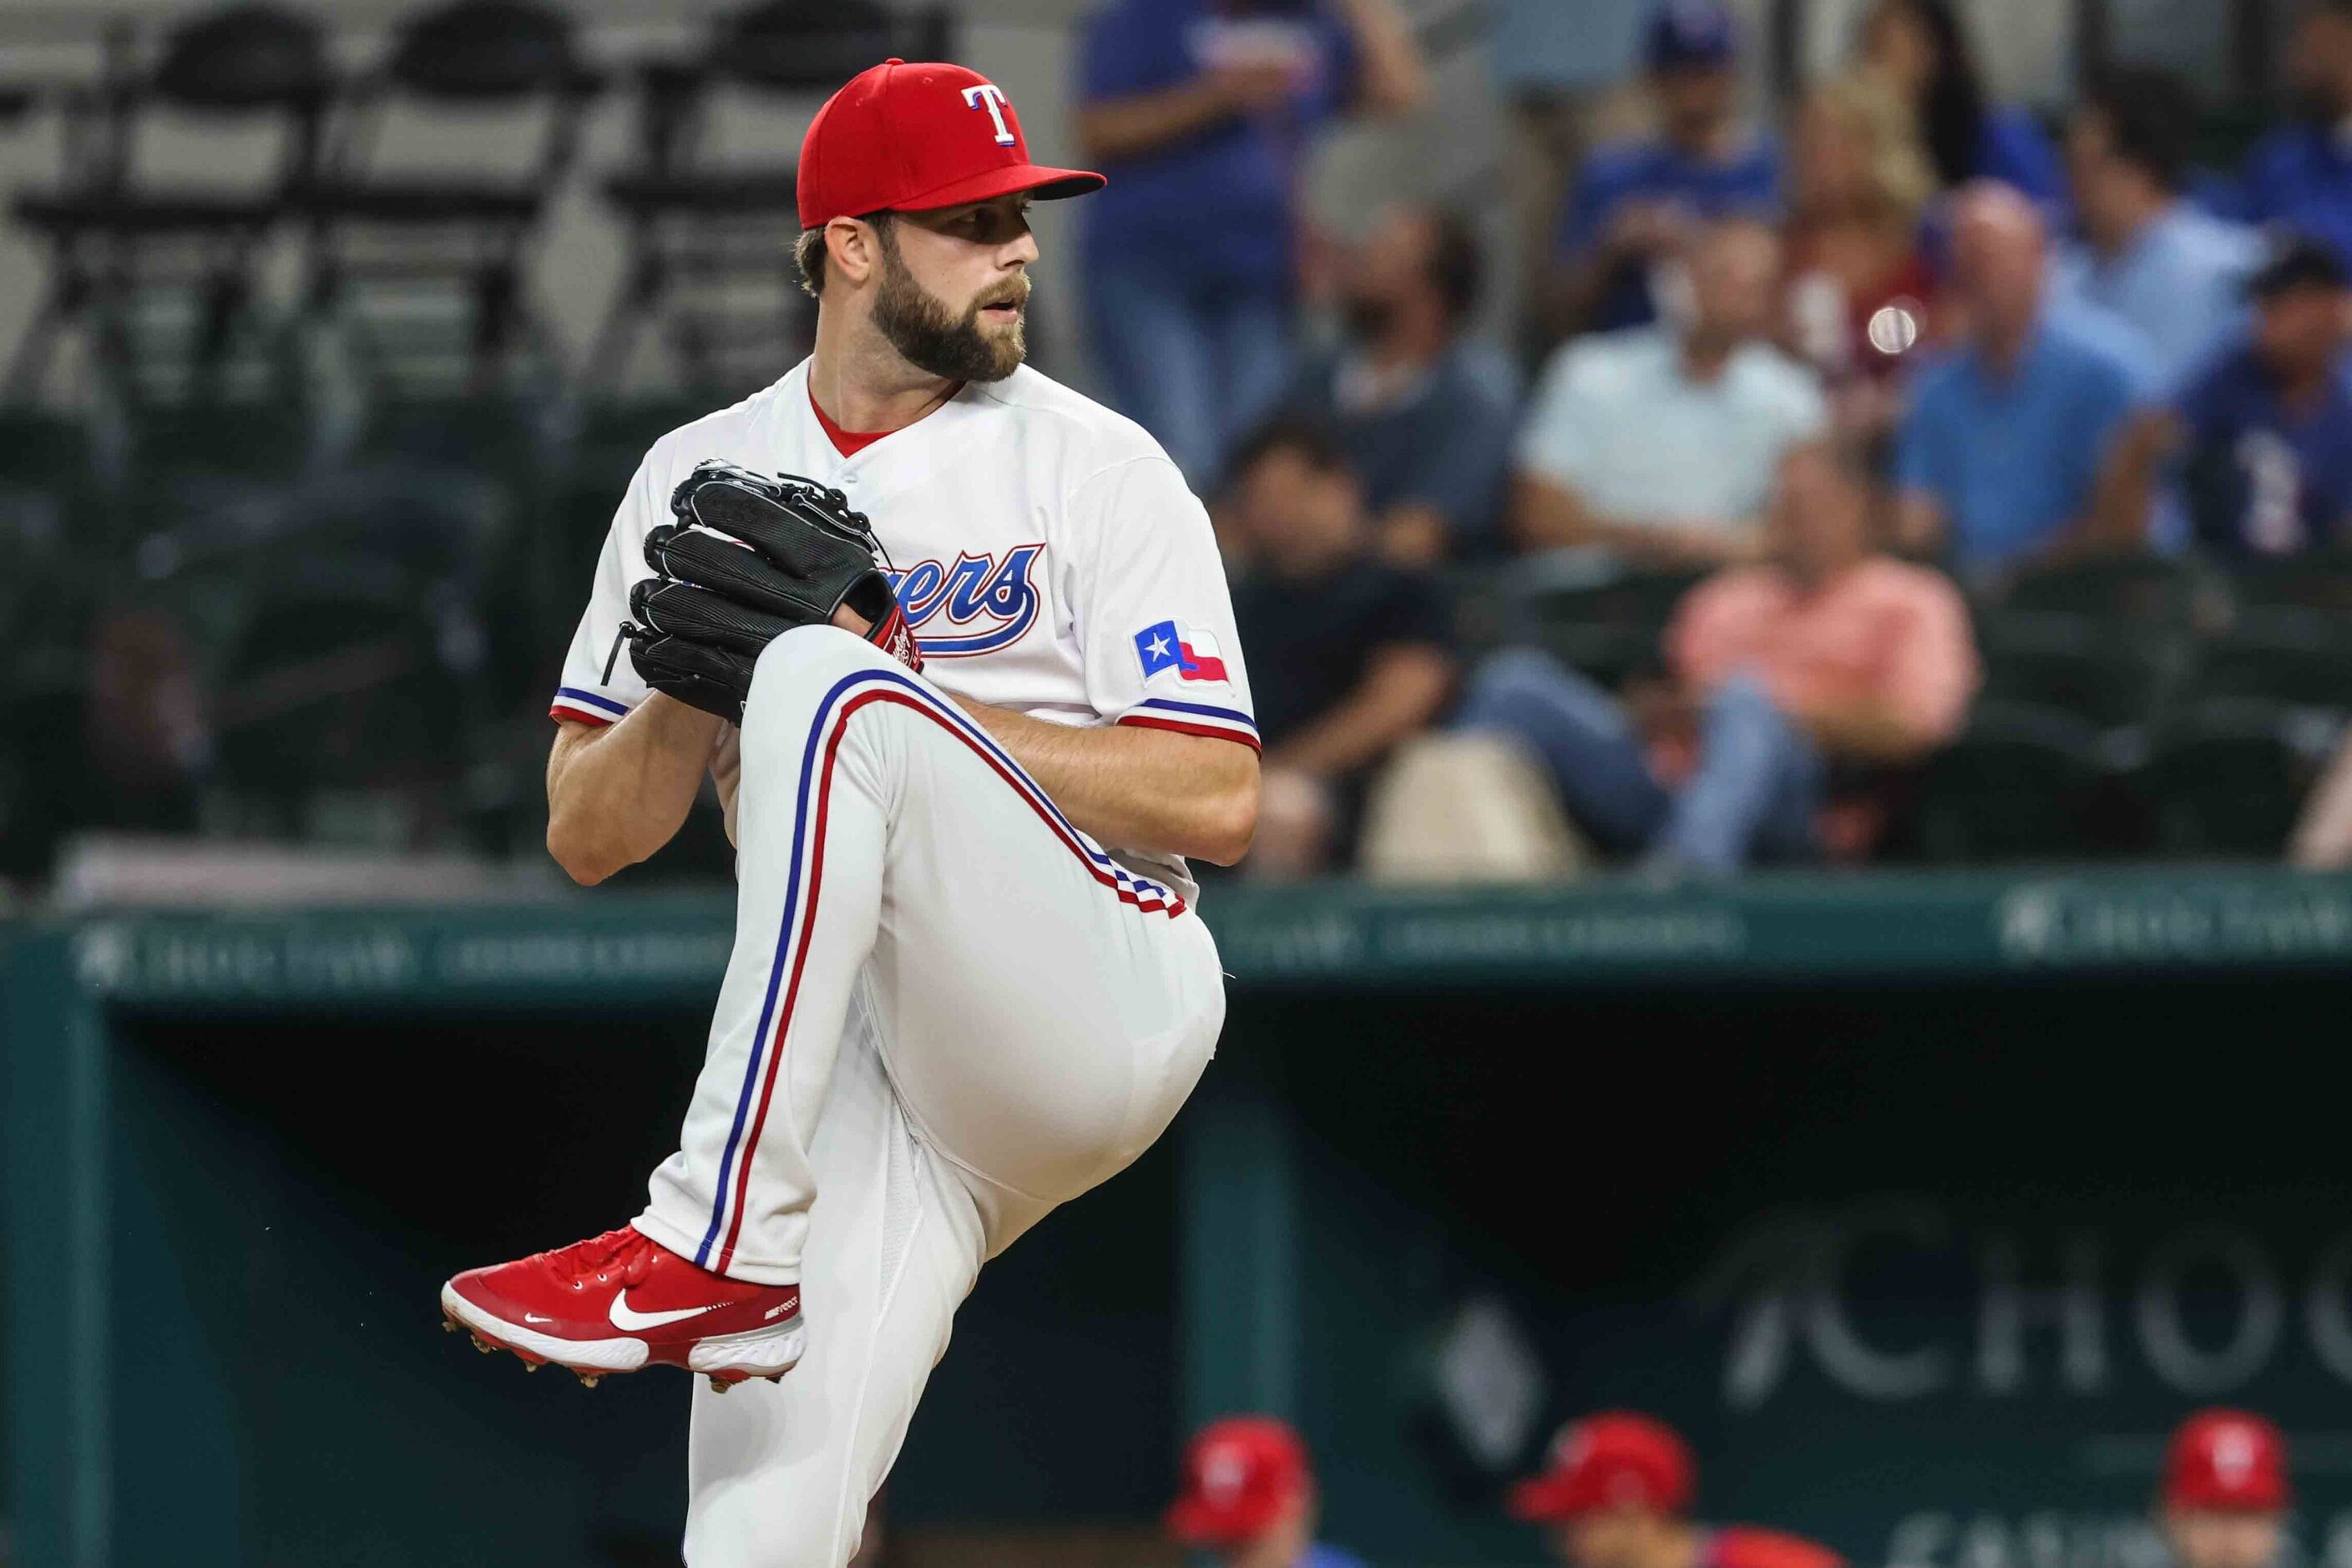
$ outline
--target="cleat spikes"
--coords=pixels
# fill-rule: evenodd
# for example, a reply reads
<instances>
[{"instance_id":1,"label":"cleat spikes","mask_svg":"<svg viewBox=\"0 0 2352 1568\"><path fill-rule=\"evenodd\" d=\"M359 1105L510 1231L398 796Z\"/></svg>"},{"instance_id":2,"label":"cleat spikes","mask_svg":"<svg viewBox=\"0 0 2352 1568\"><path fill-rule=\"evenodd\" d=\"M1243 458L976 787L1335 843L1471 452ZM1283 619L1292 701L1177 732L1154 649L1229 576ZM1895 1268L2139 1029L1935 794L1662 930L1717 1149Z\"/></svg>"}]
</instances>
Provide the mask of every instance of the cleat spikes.
<instances>
[{"instance_id":1,"label":"cleat spikes","mask_svg":"<svg viewBox=\"0 0 2352 1568\"><path fill-rule=\"evenodd\" d=\"M782 1373L769 1374L765 1380L772 1384L780 1385L782 1380Z\"/></svg>"},{"instance_id":2,"label":"cleat spikes","mask_svg":"<svg viewBox=\"0 0 2352 1568\"><path fill-rule=\"evenodd\" d=\"M461 1326L455 1319L445 1316L442 1324L445 1332L455 1333L461 1331Z\"/></svg>"},{"instance_id":3,"label":"cleat spikes","mask_svg":"<svg viewBox=\"0 0 2352 1568\"><path fill-rule=\"evenodd\" d=\"M711 1389L714 1393L722 1394L728 1392L732 1384L716 1375L712 1375L709 1380Z\"/></svg>"},{"instance_id":4,"label":"cleat spikes","mask_svg":"<svg viewBox=\"0 0 2352 1568\"><path fill-rule=\"evenodd\" d=\"M486 1354L494 1353L499 1348L495 1343L477 1333L473 1338L473 1342L478 1352Z\"/></svg>"},{"instance_id":5,"label":"cleat spikes","mask_svg":"<svg viewBox=\"0 0 2352 1568\"><path fill-rule=\"evenodd\" d=\"M591 1389L596 1387L601 1379L601 1374L575 1372L583 1386Z\"/></svg>"},{"instance_id":6,"label":"cleat spikes","mask_svg":"<svg viewBox=\"0 0 2352 1568\"><path fill-rule=\"evenodd\" d=\"M544 1363L525 1359L523 1363L524 1370L528 1373L536 1373Z\"/></svg>"}]
</instances>

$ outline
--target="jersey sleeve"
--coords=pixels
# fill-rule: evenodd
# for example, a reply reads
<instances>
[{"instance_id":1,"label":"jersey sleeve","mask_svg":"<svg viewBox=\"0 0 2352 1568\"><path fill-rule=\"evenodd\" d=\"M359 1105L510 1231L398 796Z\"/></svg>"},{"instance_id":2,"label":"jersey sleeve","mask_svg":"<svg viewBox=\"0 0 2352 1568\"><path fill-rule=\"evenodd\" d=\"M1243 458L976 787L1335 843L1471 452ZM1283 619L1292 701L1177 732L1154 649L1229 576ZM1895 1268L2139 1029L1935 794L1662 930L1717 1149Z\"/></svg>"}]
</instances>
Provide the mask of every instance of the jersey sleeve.
<instances>
[{"instance_id":1,"label":"jersey sleeve","mask_svg":"<svg viewBox=\"0 0 2352 1568\"><path fill-rule=\"evenodd\" d=\"M1205 510L1169 459L1156 456L1122 462L1084 481L1073 500L1073 516L1096 542L1090 564L1077 584L1072 616L1081 641L1087 700L1106 722L1211 736L1258 748L1259 736L1223 564Z\"/></svg>"},{"instance_id":2,"label":"jersey sleeve","mask_svg":"<svg viewBox=\"0 0 2352 1568\"><path fill-rule=\"evenodd\" d=\"M654 460L649 455L632 480L610 528L592 581L588 603L569 647L549 713L554 720L605 725L626 716L648 693L619 638L627 614L629 592L636 581L652 574L643 558L644 537L667 514L657 502Z\"/></svg>"}]
</instances>

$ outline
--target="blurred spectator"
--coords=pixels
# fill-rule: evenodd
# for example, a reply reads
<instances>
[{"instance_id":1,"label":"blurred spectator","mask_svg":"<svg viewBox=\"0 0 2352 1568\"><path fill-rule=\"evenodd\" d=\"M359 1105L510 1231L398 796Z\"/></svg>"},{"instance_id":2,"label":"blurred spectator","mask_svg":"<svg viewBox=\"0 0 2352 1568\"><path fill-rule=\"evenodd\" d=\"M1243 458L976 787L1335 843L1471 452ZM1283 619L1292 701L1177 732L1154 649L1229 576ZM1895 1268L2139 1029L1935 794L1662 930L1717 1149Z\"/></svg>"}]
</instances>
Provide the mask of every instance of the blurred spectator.
<instances>
[{"instance_id":1,"label":"blurred spectator","mask_svg":"<svg viewBox=\"0 0 2352 1568\"><path fill-rule=\"evenodd\" d=\"M1536 290L1551 269L1561 216L1574 199L1589 153L1602 143L1633 139L1644 128L1647 105L1640 79L1642 36L1654 0L1585 0L1565 6L1557 0L1497 0L1487 53L1498 87L1512 110L1506 174L1517 238L1517 274ZM1533 305L1524 312L1528 349L1549 347L1547 310Z\"/></svg>"},{"instance_id":2,"label":"blurred spectator","mask_svg":"<svg viewBox=\"0 0 2352 1568\"><path fill-rule=\"evenodd\" d=\"M2193 1415L2176 1431L2168 1452L2159 1500L2161 1523L2176 1568L2273 1568L2281 1562L2285 1517L2291 1500L2284 1438L2275 1425L2261 1416L2232 1410L2210 1409Z\"/></svg>"},{"instance_id":3,"label":"blurred spectator","mask_svg":"<svg viewBox=\"0 0 2352 1568\"><path fill-rule=\"evenodd\" d=\"M1664 1423L1633 1413L1611 1412L1587 1417L1562 1427L1551 1445L1546 1472L1514 1488L1509 1507L1516 1518L1549 1527L1558 1559L1569 1568L1843 1568L1843 1559L1829 1549L1793 1536L1751 1527L1705 1528L1689 1518L1696 1485L1694 1460L1681 1436Z\"/></svg>"},{"instance_id":4,"label":"blurred spectator","mask_svg":"<svg viewBox=\"0 0 2352 1568\"><path fill-rule=\"evenodd\" d=\"M2341 871L2352 868L2352 732L2347 732L2327 771L2305 804L2290 844L2288 859L2297 868L2308 871Z\"/></svg>"},{"instance_id":5,"label":"blurred spectator","mask_svg":"<svg viewBox=\"0 0 2352 1568\"><path fill-rule=\"evenodd\" d=\"M2237 216L2255 224L2277 226L2314 237L2352 263L2352 154L2342 140L2344 124L2352 115L2352 0L2306 0L2285 58L2294 95L2293 118L2265 136L2248 157Z\"/></svg>"},{"instance_id":6,"label":"blurred spectator","mask_svg":"<svg viewBox=\"0 0 2352 1568\"><path fill-rule=\"evenodd\" d=\"M2067 247L2059 263L2061 297L2097 306L2137 329L2151 353L2153 370L2162 389L2172 390L2205 361L2242 318L2243 283L2261 262L2261 241L2252 231L2208 214L2183 198L2200 111L2188 85L2168 71L2135 67L2115 72L2095 86L2072 115L2065 144L2082 244Z\"/></svg>"},{"instance_id":7,"label":"blurred spectator","mask_svg":"<svg viewBox=\"0 0 2352 1568\"><path fill-rule=\"evenodd\" d=\"M1377 561L1361 487L1328 431L1302 420L1280 419L1259 431L1234 458L1232 514L1248 566L1233 588L1237 629L1255 663L1283 673L1260 694L1256 717L1265 747L1259 826L1248 865L1258 876L1297 876L1348 863L1370 771L1397 745L1429 725L1448 696L1454 674L1442 605L1430 584Z\"/></svg>"},{"instance_id":8,"label":"blurred spectator","mask_svg":"<svg viewBox=\"0 0 2352 1568\"><path fill-rule=\"evenodd\" d=\"M1740 112L1737 23L1715 0L1667 0L1654 14L1645 38L1649 82L1658 110L1661 135L1654 140L1598 150L1584 168L1559 235L1559 269L1545 291L1544 309L1556 332L1619 328L1651 321L1658 311L1653 286L1654 271L1683 250L1696 223L1732 215L1771 216L1778 209L1778 149L1746 124Z\"/></svg>"},{"instance_id":9,"label":"blurred spectator","mask_svg":"<svg viewBox=\"0 0 2352 1568\"><path fill-rule=\"evenodd\" d=\"M1319 1500L1307 1449L1296 1431L1271 1416L1235 1416L1216 1421L1194 1436L1182 1460L1181 1492L1165 1517L1170 1533L1185 1545L1209 1551L1225 1568L1364 1568L1356 1555L1315 1541Z\"/></svg>"},{"instance_id":10,"label":"blurred spectator","mask_svg":"<svg viewBox=\"0 0 2352 1568\"><path fill-rule=\"evenodd\" d=\"M1315 128L1352 108L1394 115L1416 108L1427 93L1424 68L1412 34L1391 0L1112 0L1086 27L1076 131L1087 158L1110 176L1102 201L1083 214L1086 284L1094 353L1118 406L1153 432L1197 489L1212 483L1226 447L1268 408L1292 372L1295 203L1301 156Z\"/></svg>"},{"instance_id":11,"label":"blurred spectator","mask_svg":"<svg viewBox=\"0 0 2352 1568\"><path fill-rule=\"evenodd\" d=\"M1606 849L1645 854L1662 868L1727 875L1755 858L1808 861L1832 848L1851 854L1875 836L1875 814L1863 798L1824 825L1832 766L1877 771L1912 763L1958 730L1979 679L1966 604L1940 574L1874 549L1869 482L1858 461L1825 441L1799 447L1783 464L1770 514L1769 562L1724 571L1695 588L1679 607L1665 639L1670 679L1664 689L1635 689L1630 710L1583 676L1541 652L1510 652L1491 658L1474 676L1460 725L1516 734L1549 765L1572 817Z\"/></svg>"},{"instance_id":12,"label":"blurred spectator","mask_svg":"<svg viewBox=\"0 0 2352 1568\"><path fill-rule=\"evenodd\" d=\"M1980 573L2090 542L2138 543L2145 536L2158 444L2153 419L2141 418L2151 378L2129 330L2099 312L2047 300L2047 249L2042 215L2006 185L1980 182L1961 193L1954 206L1953 313L1958 329L1955 349L1923 373L1898 439L1895 468L1901 492L1897 535L1909 549L1944 552L1962 570Z\"/></svg>"},{"instance_id":13,"label":"blurred spectator","mask_svg":"<svg viewBox=\"0 0 2352 1568\"><path fill-rule=\"evenodd\" d=\"M1829 414L1815 375L1769 344L1781 279L1781 246L1770 227L1736 218L1707 226L1691 246L1692 321L1684 330L1664 324L1572 342L1556 352L1533 398L1515 451L1515 542L1525 550L1598 544L1637 564L1670 566L1706 565L1753 556L1775 468L1789 447L1825 429Z\"/></svg>"},{"instance_id":14,"label":"blurred spectator","mask_svg":"<svg viewBox=\"0 0 2352 1568\"><path fill-rule=\"evenodd\" d=\"M1289 408L1331 426L1364 486L1382 555L1402 568L1424 569L1448 557L1492 553L1498 528L1515 409L1514 370L1500 351L1464 336L1482 283L1478 240L1466 217L1445 212L1400 207L1380 216L1340 283L1348 331L1340 347L1312 358L1286 401Z\"/></svg>"},{"instance_id":15,"label":"blurred spectator","mask_svg":"<svg viewBox=\"0 0 2352 1568\"><path fill-rule=\"evenodd\" d=\"M1948 188L1983 179L2001 181L2042 205L2054 206L2063 197L2062 169L2048 139L2025 110L1989 103L1981 75L1950 0L1879 0L1866 12L1860 33L1862 68L1889 85L1913 111L1937 177Z\"/></svg>"},{"instance_id":16,"label":"blurred spectator","mask_svg":"<svg viewBox=\"0 0 2352 1568\"><path fill-rule=\"evenodd\" d=\"M1797 113L1791 152L1790 241L1791 328L1795 346L1834 388L1841 430L1874 437L1891 426L1897 405L1890 384L1907 354L1931 334L1937 281L1917 243L1919 216L1936 189L1935 177L1907 112L1883 83L1857 75L1831 82L1811 91Z\"/></svg>"},{"instance_id":17,"label":"blurred spectator","mask_svg":"<svg viewBox=\"0 0 2352 1568\"><path fill-rule=\"evenodd\" d=\"M152 610L118 609L102 617L94 633L83 741L89 773L75 804L74 819L82 826L145 832L186 833L196 828L198 781L213 757L212 722L190 639L178 618Z\"/></svg>"},{"instance_id":18,"label":"blurred spectator","mask_svg":"<svg viewBox=\"0 0 2352 1568\"><path fill-rule=\"evenodd\" d=\"M2251 281L2256 321L2179 396L2171 435L2185 455L2184 471L2191 521L2200 542L2224 556L2275 555L2352 543L2352 370L2346 354L2352 339L2352 279L2333 252L2315 242L2292 242Z\"/></svg>"}]
</instances>

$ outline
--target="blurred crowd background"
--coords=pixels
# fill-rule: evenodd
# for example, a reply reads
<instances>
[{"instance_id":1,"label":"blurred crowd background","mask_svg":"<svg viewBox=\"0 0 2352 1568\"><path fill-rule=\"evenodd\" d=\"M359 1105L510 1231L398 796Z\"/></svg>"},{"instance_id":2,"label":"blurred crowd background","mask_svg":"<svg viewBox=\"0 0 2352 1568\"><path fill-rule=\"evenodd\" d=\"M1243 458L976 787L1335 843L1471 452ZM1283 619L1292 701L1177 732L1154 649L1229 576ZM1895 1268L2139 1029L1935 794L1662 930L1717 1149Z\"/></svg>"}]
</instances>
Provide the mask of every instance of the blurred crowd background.
<instances>
[{"instance_id":1,"label":"blurred crowd background","mask_svg":"<svg viewBox=\"0 0 2352 1568\"><path fill-rule=\"evenodd\" d=\"M467 0L425 7L49 9L1 16L0 156L12 176L0 332L12 336L0 420L5 732L43 740L0 754L0 874L21 898L299 886L367 864L457 893L539 881L545 701L614 497L655 435L772 380L805 349L812 318L790 275L792 153L827 89L882 55L961 54L1007 83L1044 152L1107 171L1108 192L1045 226L1033 362L1139 417L1213 500L1268 739L1265 821L1244 876L1558 881L1611 863L1706 877L1762 864L2204 858L2352 860L2352 771L2336 753L2352 689L2342 610L2352 602L2352 7L2319 0L1752 0L1742 5L1636 0L1141 0L890 11L859 0L793 0L672 17ZM725 876L725 843L708 812L645 879Z\"/></svg>"},{"instance_id":2,"label":"blurred crowd background","mask_svg":"<svg viewBox=\"0 0 2352 1568\"><path fill-rule=\"evenodd\" d=\"M1091 1568L1217 1554L1240 1568L1538 1562L1612 1568L2352 1568L2352 1259L2326 1054L2351 918L2334 879L2192 879L2189 866L2352 866L2352 0L964 0L959 4L315 0L301 5L49 0L0 6L0 914L88 913L0 926L8 1406L0 1563L106 1563L52 1540L242 1542L253 1563L673 1563L684 1411L672 1388L522 1389L449 1368L429 1282L636 1192L677 1093L701 1051L703 952L723 956L731 858L714 803L626 883L703 899L580 897L544 927L547 706L614 506L654 438L782 374L814 330L793 272L793 152L823 98L881 58L955 57L1005 88L1040 158L1106 172L1104 194L1041 208L1032 363L1143 421L1212 504L1266 740L1263 826L1238 881L1357 880L1299 893L1210 887L1248 916L1226 1053L1169 1144L990 1267L877 1515L868 1562ZM1604 873L1593 906L1500 899L1488 923L1391 928L1375 885L1550 887ZM115 922L124 905L290 907L409 903L372 924ZM1901 984L1847 952L1907 886L1983 902L1916 921ZM111 1279L104 1366L57 1348ZM95 1246L53 1300L37 1245ZM1901 867L2016 867L2017 881L1867 875ZM1790 866L1864 876L1728 882Z\"/></svg>"}]
</instances>

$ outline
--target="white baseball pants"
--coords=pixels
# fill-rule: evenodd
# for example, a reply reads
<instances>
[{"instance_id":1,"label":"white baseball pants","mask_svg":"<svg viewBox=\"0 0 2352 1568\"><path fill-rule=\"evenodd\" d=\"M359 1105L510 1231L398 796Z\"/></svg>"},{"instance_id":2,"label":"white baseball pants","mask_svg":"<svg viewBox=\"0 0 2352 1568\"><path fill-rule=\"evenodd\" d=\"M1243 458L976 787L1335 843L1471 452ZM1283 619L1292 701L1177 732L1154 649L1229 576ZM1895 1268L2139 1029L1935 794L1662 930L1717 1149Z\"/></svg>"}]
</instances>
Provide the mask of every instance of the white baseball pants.
<instances>
[{"instance_id":1,"label":"white baseball pants","mask_svg":"<svg viewBox=\"0 0 2352 1568\"><path fill-rule=\"evenodd\" d=\"M855 1552L866 1504L890 1468L920 1393L982 1265L1050 1210L1124 1168L1164 1131L1202 1072L1223 1019L1224 997L1213 942L1174 889L1130 874L1066 824L1038 787L934 686L847 632L812 626L780 637L761 657L741 729L738 933L678 1152L657 1170L638 1229L702 1265L747 1280L801 1283L809 1350L780 1384L753 1381L719 1396L696 1383L686 1553L689 1568L837 1568Z\"/></svg>"}]
</instances>

